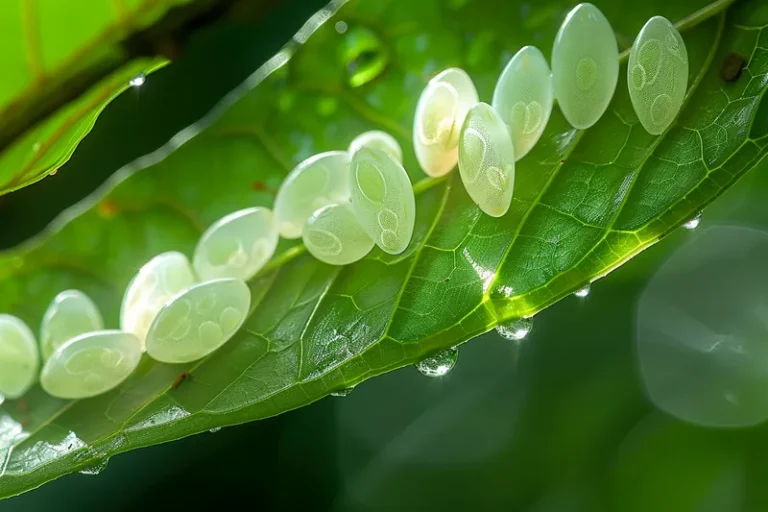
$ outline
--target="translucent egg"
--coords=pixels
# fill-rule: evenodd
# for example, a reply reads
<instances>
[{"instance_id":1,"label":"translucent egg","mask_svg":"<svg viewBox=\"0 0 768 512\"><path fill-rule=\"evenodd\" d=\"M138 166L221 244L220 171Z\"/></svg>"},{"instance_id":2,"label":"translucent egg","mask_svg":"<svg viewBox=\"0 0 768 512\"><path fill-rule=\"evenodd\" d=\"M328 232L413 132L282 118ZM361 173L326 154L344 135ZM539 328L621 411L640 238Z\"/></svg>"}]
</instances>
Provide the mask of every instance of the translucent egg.
<instances>
[{"instance_id":1,"label":"translucent egg","mask_svg":"<svg viewBox=\"0 0 768 512\"><path fill-rule=\"evenodd\" d=\"M69 340L84 333L104 329L104 323L98 308L90 298L79 290L67 290L58 294L53 300L46 311L42 321L40 333L40 347L43 360L47 360L55 350Z\"/></svg>"},{"instance_id":2,"label":"translucent egg","mask_svg":"<svg viewBox=\"0 0 768 512\"><path fill-rule=\"evenodd\" d=\"M458 150L459 132L469 109L479 101L477 92L471 78L460 68L449 68L432 78L420 96L416 109L413 133L414 149L420 165L426 174L435 177L443 176L453 169L458 159Z\"/></svg>"},{"instance_id":3,"label":"translucent egg","mask_svg":"<svg viewBox=\"0 0 768 512\"><path fill-rule=\"evenodd\" d=\"M194 273L186 256L177 252L165 252L153 258L141 268L129 285L125 293L121 309L120 324L122 330L137 335L143 347L149 329L158 313L165 303L179 293L193 285L196 281Z\"/></svg>"},{"instance_id":4,"label":"translucent egg","mask_svg":"<svg viewBox=\"0 0 768 512\"><path fill-rule=\"evenodd\" d=\"M36 341L33 333L23 321L13 316L5 314L0 314L0 394L10 399L18 398L26 392L36 379L39 362L39 355Z\"/></svg>"},{"instance_id":5,"label":"translucent egg","mask_svg":"<svg viewBox=\"0 0 768 512\"><path fill-rule=\"evenodd\" d=\"M348 201L349 193L350 154L345 151L330 151L313 156L302 162L290 172L279 188L276 198L274 208L275 221L280 235L285 238L293 239L301 237L301 231L306 221L314 211L327 205Z\"/></svg>"},{"instance_id":6,"label":"translucent egg","mask_svg":"<svg viewBox=\"0 0 768 512\"><path fill-rule=\"evenodd\" d=\"M357 219L350 203L344 203L336 205L331 205L318 210L307 220L303 233L303 241L309 252L320 261L334 265L346 265L362 259L370 252L375 244Z\"/></svg>"},{"instance_id":7,"label":"translucent egg","mask_svg":"<svg viewBox=\"0 0 768 512\"><path fill-rule=\"evenodd\" d=\"M380 150L388 154L400 164L403 159L402 150L396 139L387 133L382 131L373 130L362 133L351 142L348 149L349 154L353 156L357 150L363 147L368 147Z\"/></svg>"},{"instance_id":8,"label":"translucent egg","mask_svg":"<svg viewBox=\"0 0 768 512\"><path fill-rule=\"evenodd\" d=\"M551 113L553 102L553 89L550 69L544 56L539 49L533 46L526 46L514 55L501 74L494 91L492 105L509 127L517 161L525 156L536 144L544 131Z\"/></svg>"},{"instance_id":9,"label":"translucent egg","mask_svg":"<svg viewBox=\"0 0 768 512\"><path fill-rule=\"evenodd\" d=\"M400 254L406 249L412 238L415 221L415 197L408 174L402 166L388 154L375 148L363 147L354 154L352 162L351 188L351 205L357 220L368 235L384 251L391 254Z\"/></svg>"},{"instance_id":10,"label":"translucent egg","mask_svg":"<svg viewBox=\"0 0 768 512\"><path fill-rule=\"evenodd\" d=\"M558 32L554 43L552 55L552 73L554 92L561 110L569 123L577 129L586 129L596 123L606 110L614 94L618 78L619 64L619 56L618 47L614 33L608 21L599 9L590 3L582 3L569 12Z\"/></svg>"},{"instance_id":11,"label":"translucent egg","mask_svg":"<svg viewBox=\"0 0 768 512\"><path fill-rule=\"evenodd\" d=\"M689 66L686 47L681 35L665 17L655 16L646 23L635 40L630 53L627 78L630 97L636 113L643 127L652 135L662 134L672 122L682 106L687 88Z\"/></svg>"},{"instance_id":12,"label":"translucent egg","mask_svg":"<svg viewBox=\"0 0 768 512\"><path fill-rule=\"evenodd\" d=\"M114 330L103 330L83 334L71 339L57 349L47 360L41 373L41 385L48 394L65 399L78 399L92 397L106 392L118 386L134 371L141 358L141 345L137 337L130 333Z\"/></svg>"},{"instance_id":13,"label":"translucent egg","mask_svg":"<svg viewBox=\"0 0 768 512\"><path fill-rule=\"evenodd\" d=\"M213 352L229 340L240 328L248 315L252 296L248 287L241 279L223 278L200 283L177 295L160 310L147 335L146 346L147 353L156 360L168 363L185 363L199 359Z\"/></svg>"},{"instance_id":14,"label":"translucent egg","mask_svg":"<svg viewBox=\"0 0 768 512\"><path fill-rule=\"evenodd\" d=\"M459 146L459 169L461 178L468 193L474 202L488 215L498 217L504 215L510 207L513 194L515 177L515 156L514 149L507 126L496 111L487 103L478 103L469 111L461 131Z\"/></svg>"},{"instance_id":15,"label":"translucent egg","mask_svg":"<svg viewBox=\"0 0 768 512\"><path fill-rule=\"evenodd\" d=\"M200 280L209 280L218 278L229 277L247 280L254 276L271 258L276 248L279 238L272 213L268 208L256 207L238 211L221 218L208 228L199 241L193 257L193 266Z\"/></svg>"}]
</instances>

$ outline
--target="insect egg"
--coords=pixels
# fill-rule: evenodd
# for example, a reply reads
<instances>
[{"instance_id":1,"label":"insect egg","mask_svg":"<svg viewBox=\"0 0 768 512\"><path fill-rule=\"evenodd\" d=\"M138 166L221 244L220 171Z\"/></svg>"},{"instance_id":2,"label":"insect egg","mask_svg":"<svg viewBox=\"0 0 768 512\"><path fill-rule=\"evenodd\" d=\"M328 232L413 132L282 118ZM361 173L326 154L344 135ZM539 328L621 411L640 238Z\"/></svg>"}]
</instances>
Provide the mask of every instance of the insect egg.
<instances>
[{"instance_id":1,"label":"insect egg","mask_svg":"<svg viewBox=\"0 0 768 512\"><path fill-rule=\"evenodd\" d=\"M362 259L370 252L374 245L373 241L358 221L350 203L343 203L335 205L330 205L315 211L307 221L302 235L304 243L310 253L316 258L323 262L334 265L346 265Z\"/></svg>"},{"instance_id":2,"label":"insect egg","mask_svg":"<svg viewBox=\"0 0 768 512\"><path fill-rule=\"evenodd\" d=\"M363 147L370 147L384 152L390 155L396 161L402 164L403 159L402 150L395 138L383 131L374 130L362 133L351 142L348 149L349 154L353 156L357 150Z\"/></svg>"},{"instance_id":3,"label":"insect egg","mask_svg":"<svg viewBox=\"0 0 768 512\"><path fill-rule=\"evenodd\" d=\"M102 317L97 307L89 297L79 290L67 290L58 294L53 300L44 314L40 332L40 347L43 360L47 360L56 349L72 338L87 332L102 330L104 326Z\"/></svg>"},{"instance_id":4,"label":"insect egg","mask_svg":"<svg viewBox=\"0 0 768 512\"><path fill-rule=\"evenodd\" d=\"M280 235L285 238L293 239L301 237L301 231L307 219L314 211L328 205L348 201L349 195L350 154L345 151L331 151L316 155L305 160L293 169L282 183L277 193L274 206L275 221Z\"/></svg>"},{"instance_id":5,"label":"insect egg","mask_svg":"<svg viewBox=\"0 0 768 512\"><path fill-rule=\"evenodd\" d=\"M513 194L515 175L515 158L514 149L507 126L496 111L490 106L484 103L478 103L469 112L462 128L459 146L459 169L461 178L468 193L472 199L486 214L496 217L504 215L509 209Z\"/></svg>"},{"instance_id":6,"label":"insect egg","mask_svg":"<svg viewBox=\"0 0 768 512\"><path fill-rule=\"evenodd\" d=\"M551 73L544 55L535 46L526 46L514 55L501 74L494 91L492 105L509 127L517 160L521 159L535 146L542 134L551 114L553 102L553 93Z\"/></svg>"},{"instance_id":7,"label":"insect egg","mask_svg":"<svg viewBox=\"0 0 768 512\"><path fill-rule=\"evenodd\" d=\"M247 280L254 276L273 255L278 242L278 235L271 211L266 208L256 207L238 211L221 218L206 230L197 245L193 259L193 266L200 280L208 280L225 277L229 277Z\"/></svg>"},{"instance_id":8,"label":"insect egg","mask_svg":"<svg viewBox=\"0 0 768 512\"><path fill-rule=\"evenodd\" d=\"M652 135L658 135L665 131L677 115L683 103L687 87L688 73L688 60L686 46L680 34L666 18L655 16L646 23L635 40L629 58L627 77L630 98L635 111L643 127Z\"/></svg>"},{"instance_id":9,"label":"insect egg","mask_svg":"<svg viewBox=\"0 0 768 512\"><path fill-rule=\"evenodd\" d=\"M104 330L82 334L71 339L59 347L47 360L41 373L41 385L46 392L53 396L66 399L80 399L98 395L117 387L134 371L141 358L141 345L139 339L133 334L115 330Z\"/></svg>"},{"instance_id":10,"label":"insect egg","mask_svg":"<svg viewBox=\"0 0 768 512\"><path fill-rule=\"evenodd\" d=\"M0 314L0 395L10 399L18 398L26 392L36 379L39 361L39 355L36 341L33 333L23 321L16 317L5 314Z\"/></svg>"},{"instance_id":11,"label":"insect egg","mask_svg":"<svg viewBox=\"0 0 768 512\"><path fill-rule=\"evenodd\" d=\"M126 290L121 308L120 325L122 330L135 334L139 339L143 347L149 329L156 316L165 303L177 294L193 285L196 281L192 268L186 256L177 252L165 252L153 258L141 268Z\"/></svg>"},{"instance_id":12,"label":"insect egg","mask_svg":"<svg viewBox=\"0 0 768 512\"><path fill-rule=\"evenodd\" d=\"M433 177L443 176L453 169L457 162L459 132L468 111L478 100L478 94L470 77L460 68L449 68L432 78L420 96L416 109L413 133L414 150L420 165L426 174Z\"/></svg>"},{"instance_id":13,"label":"insect egg","mask_svg":"<svg viewBox=\"0 0 768 512\"><path fill-rule=\"evenodd\" d=\"M241 279L223 278L197 284L173 297L158 313L147 334L146 345L147 353L156 360L168 363L186 363L202 358L216 350L234 336L245 320L250 308L251 296L249 288Z\"/></svg>"},{"instance_id":14,"label":"insect egg","mask_svg":"<svg viewBox=\"0 0 768 512\"><path fill-rule=\"evenodd\" d=\"M599 9L590 3L582 3L569 12L558 32L553 46L552 57L552 68L553 90L561 110L568 122L577 129L585 129L595 124L605 112L614 94L618 79L619 63L618 47L614 33L608 21Z\"/></svg>"},{"instance_id":15,"label":"insect egg","mask_svg":"<svg viewBox=\"0 0 768 512\"><path fill-rule=\"evenodd\" d=\"M415 197L408 174L402 166L388 154L375 148L363 147L353 155L350 187L352 208L358 221L368 235L384 251L391 254L398 254L404 252L411 240L415 222Z\"/></svg>"}]
</instances>

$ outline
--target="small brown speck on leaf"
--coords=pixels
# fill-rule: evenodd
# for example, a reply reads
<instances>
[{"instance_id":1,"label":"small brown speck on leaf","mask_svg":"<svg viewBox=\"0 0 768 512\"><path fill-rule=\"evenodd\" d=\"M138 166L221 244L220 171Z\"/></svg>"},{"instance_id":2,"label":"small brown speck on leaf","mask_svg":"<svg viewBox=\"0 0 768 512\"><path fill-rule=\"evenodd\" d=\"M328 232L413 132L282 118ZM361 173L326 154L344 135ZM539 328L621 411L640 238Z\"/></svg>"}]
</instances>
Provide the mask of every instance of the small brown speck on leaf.
<instances>
[{"instance_id":1,"label":"small brown speck on leaf","mask_svg":"<svg viewBox=\"0 0 768 512\"><path fill-rule=\"evenodd\" d=\"M108 199L106 199L98 204L98 212L103 218L110 219L114 217L118 213L119 209L116 203Z\"/></svg>"},{"instance_id":2,"label":"small brown speck on leaf","mask_svg":"<svg viewBox=\"0 0 768 512\"><path fill-rule=\"evenodd\" d=\"M731 52L724 59L720 67L720 78L727 82L732 82L738 80L746 64L745 58L741 55L735 52Z\"/></svg>"},{"instance_id":3,"label":"small brown speck on leaf","mask_svg":"<svg viewBox=\"0 0 768 512\"><path fill-rule=\"evenodd\" d=\"M186 380L191 378L191 376L189 372L184 372L180 374L174 379L174 380L171 386L172 389L176 389Z\"/></svg>"}]
</instances>

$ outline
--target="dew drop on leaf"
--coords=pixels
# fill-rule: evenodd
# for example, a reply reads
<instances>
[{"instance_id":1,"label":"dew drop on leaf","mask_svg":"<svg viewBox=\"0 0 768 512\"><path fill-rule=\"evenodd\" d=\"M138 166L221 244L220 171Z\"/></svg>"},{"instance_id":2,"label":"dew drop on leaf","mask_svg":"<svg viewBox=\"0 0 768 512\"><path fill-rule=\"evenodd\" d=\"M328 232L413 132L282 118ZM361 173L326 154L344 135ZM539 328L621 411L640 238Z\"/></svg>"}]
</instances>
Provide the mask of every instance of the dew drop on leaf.
<instances>
[{"instance_id":1,"label":"dew drop on leaf","mask_svg":"<svg viewBox=\"0 0 768 512\"><path fill-rule=\"evenodd\" d=\"M347 396L352 393L353 389L354 391L354 386L353 386L346 388L332 392L330 394L331 396L338 397L343 397Z\"/></svg>"},{"instance_id":2,"label":"dew drop on leaf","mask_svg":"<svg viewBox=\"0 0 768 512\"><path fill-rule=\"evenodd\" d=\"M592 286L588 285L574 292L574 296L578 297L579 298L585 298L589 295L591 290L591 287Z\"/></svg>"},{"instance_id":3,"label":"dew drop on leaf","mask_svg":"<svg viewBox=\"0 0 768 512\"><path fill-rule=\"evenodd\" d=\"M447 374L456 364L458 357L458 347L453 347L439 352L418 362L415 366L418 371L422 374L429 377L441 377Z\"/></svg>"},{"instance_id":4,"label":"dew drop on leaf","mask_svg":"<svg viewBox=\"0 0 768 512\"><path fill-rule=\"evenodd\" d=\"M140 74L132 78L129 82L129 84L133 87L139 87L143 85L146 81L146 76L144 73L140 73Z\"/></svg>"},{"instance_id":5,"label":"dew drop on leaf","mask_svg":"<svg viewBox=\"0 0 768 512\"><path fill-rule=\"evenodd\" d=\"M108 465L109 460L108 458L104 458L93 465L80 470L79 473L90 476L97 475L104 471Z\"/></svg>"},{"instance_id":6,"label":"dew drop on leaf","mask_svg":"<svg viewBox=\"0 0 768 512\"><path fill-rule=\"evenodd\" d=\"M699 225L701 220L702 214L700 211L697 215L683 224L683 227L688 230L692 230L696 229Z\"/></svg>"},{"instance_id":7,"label":"dew drop on leaf","mask_svg":"<svg viewBox=\"0 0 768 512\"><path fill-rule=\"evenodd\" d=\"M500 324L496 328L497 333L502 337L510 341L521 341L529 334L533 327L533 317L529 318L523 318L509 322Z\"/></svg>"},{"instance_id":8,"label":"dew drop on leaf","mask_svg":"<svg viewBox=\"0 0 768 512\"><path fill-rule=\"evenodd\" d=\"M212 433L216 433L220 431L222 427L216 427L208 430L210 431L208 432Z\"/></svg>"}]
</instances>

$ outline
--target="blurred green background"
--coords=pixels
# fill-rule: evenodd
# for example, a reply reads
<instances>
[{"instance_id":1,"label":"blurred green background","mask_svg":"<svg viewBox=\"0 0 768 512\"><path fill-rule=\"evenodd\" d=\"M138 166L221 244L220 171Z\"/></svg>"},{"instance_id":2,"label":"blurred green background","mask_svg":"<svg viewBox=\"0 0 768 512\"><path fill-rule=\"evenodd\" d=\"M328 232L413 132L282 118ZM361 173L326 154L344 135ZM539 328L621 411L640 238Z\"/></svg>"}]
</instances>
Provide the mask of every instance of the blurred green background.
<instances>
[{"instance_id":1,"label":"blurred green background","mask_svg":"<svg viewBox=\"0 0 768 512\"><path fill-rule=\"evenodd\" d=\"M696 233L679 230L598 283L586 299L571 297L536 316L533 331L520 346L489 333L462 347L457 367L442 379L428 379L409 367L364 383L347 397L330 398L284 415L114 457L102 474L67 476L24 495L0 503L0 510L73 510L200 509L240 501L255 509L352 511L408 508L453 510L600 511L697 511L768 510L768 427L719 431L688 425L655 410L643 394L634 357L634 319L638 297L660 263ZM150 76L143 87L128 91L107 109L70 161L56 176L0 199L0 247L12 246L39 231L61 210L94 190L113 171L161 145L180 129L198 119L283 44L324 1L282 2L266 19L253 26L232 21L197 34L178 62ZM768 179L765 165L757 168L705 212L700 229L717 224L746 225L768 230Z\"/></svg>"}]
</instances>

